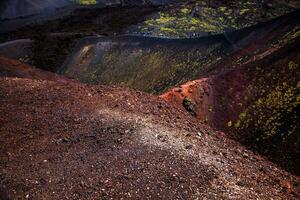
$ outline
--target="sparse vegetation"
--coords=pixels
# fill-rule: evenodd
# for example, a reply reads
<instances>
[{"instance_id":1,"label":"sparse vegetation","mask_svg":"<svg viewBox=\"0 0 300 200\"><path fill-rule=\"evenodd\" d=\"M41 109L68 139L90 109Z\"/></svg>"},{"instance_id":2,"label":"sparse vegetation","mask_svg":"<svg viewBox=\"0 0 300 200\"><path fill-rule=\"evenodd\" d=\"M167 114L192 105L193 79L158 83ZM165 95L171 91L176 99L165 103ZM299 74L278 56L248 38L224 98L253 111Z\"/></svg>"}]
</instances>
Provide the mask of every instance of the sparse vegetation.
<instances>
[{"instance_id":1,"label":"sparse vegetation","mask_svg":"<svg viewBox=\"0 0 300 200\"><path fill-rule=\"evenodd\" d=\"M178 37L197 37L205 33L215 34L236 29L244 28L253 25L259 21L261 22L269 20L293 10L287 6L285 7L275 1L267 11L262 3L253 0L247 1L234 1L230 4L215 3L207 0L200 0L189 4L185 4L179 7L167 9L159 13L158 17L151 17L136 30L132 31L137 33L142 32L148 34L157 36Z\"/></svg>"},{"instance_id":2,"label":"sparse vegetation","mask_svg":"<svg viewBox=\"0 0 300 200\"><path fill-rule=\"evenodd\" d=\"M292 134L296 134L295 131L299 125L297 121L300 114L298 112L300 104L300 96L299 92L300 88L300 81L296 86L290 85L285 82L284 83L278 84L270 93L263 97L259 98L249 110L248 112L248 116L246 116L246 113L241 113L244 115L240 115L240 119L236 122L239 124L242 123L242 126L239 128L251 130L254 133L260 133L257 139L269 139L276 136L282 138L280 139L285 140Z\"/></svg>"},{"instance_id":3,"label":"sparse vegetation","mask_svg":"<svg viewBox=\"0 0 300 200\"><path fill-rule=\"evenodd\" d=\"M97 2L97 0L72 0L80 4L89 5L96 4Z\"/></svg>"}]
</instances>

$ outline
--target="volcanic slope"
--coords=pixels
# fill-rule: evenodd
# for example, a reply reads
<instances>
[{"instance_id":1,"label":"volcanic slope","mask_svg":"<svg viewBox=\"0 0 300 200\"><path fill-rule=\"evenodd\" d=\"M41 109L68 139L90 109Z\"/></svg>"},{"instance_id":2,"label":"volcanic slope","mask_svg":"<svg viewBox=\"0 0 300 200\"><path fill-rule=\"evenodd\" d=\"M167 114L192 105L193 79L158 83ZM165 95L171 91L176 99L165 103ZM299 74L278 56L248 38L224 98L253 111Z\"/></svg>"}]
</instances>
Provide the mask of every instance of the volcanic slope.
<instances>
[{"instance_id":1,"label":"volcanic slope","mask_svg":"<svg viewBox=\"0 0 300 200\"><path fill-rule=\"evenodd\" d=\"M278 163L298 174L300 173L300 162L299 158L300 154L299 125L299 103L300 73L299 68L300 64L299 59L299 44L300 38L298 37L289 44L279 48L275 46L245 60L240 64L233 63L231 58L215 67L218 68L227 69L221 73L188 82L179 87L172 89L161 97L185 109L194 116L202 121L227 133L244 144L256 149Z\"/></svg>"},{"instance_id":2,"label":"volcanic slope","mask_svg":"<svg viewBox=\"0 0 300 200\"><path fill-rule=\"evenodd\" d=\"M85 85L74 83L67 84L48 81L13 78L0 78L0 143L0 167L1 199L11 198L16 199L30 198L35 199L87 199L126 198L149 199L194 199L198 198L209 199L298 199L297 192L299 185L299 178L277 168L271 163L245 149L236 142L228 139L221 133L201 124L185 112L170 105L161 99L144 93L123 88Z\"/></svg>"},{"instance_id":3,"label":"volcanic slope","mask_svg":"<svg viewBox=\"0 0 300 200\"><path fill-rule=\"evenodd\" d=\"M123 85L148 92L155 93L161 93L171 87L182 84L188 81L233 67L233 65L227 65L226 68L216 67L217 65L238 52L244 52L243 55L236 58L235 63L246 57L252 56L265 49L270 49L272 44L276 43L286 35L299 27L299 12L294 12L271 21L247 28L229 33L206 37L187 39L173 39L132 36L104 37L91 37L82 39L77 45L59 72L65 75L84 82L89 83L116 85Z\"/></svg>"}]
</instances>

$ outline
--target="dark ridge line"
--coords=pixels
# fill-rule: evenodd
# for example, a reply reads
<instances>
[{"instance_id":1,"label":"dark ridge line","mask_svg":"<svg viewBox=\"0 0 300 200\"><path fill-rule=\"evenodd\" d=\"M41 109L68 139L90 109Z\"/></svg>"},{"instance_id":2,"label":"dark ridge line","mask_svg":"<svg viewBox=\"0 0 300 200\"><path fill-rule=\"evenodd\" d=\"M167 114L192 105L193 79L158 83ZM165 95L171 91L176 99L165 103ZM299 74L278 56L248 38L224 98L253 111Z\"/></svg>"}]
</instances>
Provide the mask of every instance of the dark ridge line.
<instances>
[{"instance_id":1,"label":"dark ridge line","mask_svg":"<svg viewBox=\"0 0 300 200\"><path fill-rule=\"evenodd\" d=\"M78 44L86 42L90 43L92 41L96 41L100 39L106 40L109 39L113 40L130 39L147 42L151 42L153 41L162 43L166 43L173 42L180 43L185 42L185 44L190 43L198 42L209 43L213 41L216 42L227 42L232 44L242 38L250 32L259 29L269 26L276 25L276 23L282 23L287 22L292 25L296 25L300 24L300 10L295 11L279 17L266 22L262 22L253 26L248 27L238 30L213 35L197 37L187 38L178 38L162 37L142 35L129 34L125 34L113 36L103 36L99 35L91 36L84 37Z\"/></svg>"},{"instance_id":2,"label":"dark ridge line","mask_svg":"<svg viewBox=\"0 0 300 200\"><path fill-rule=\"evenodd\" d=\"M1 30L4 24L6 27L8 22L9 23L22 20L26 20L26 17L19 17L11 19L4 19L0 18L0 35L20 30L25 27L28 26L36 26L56 20L62 20L72 16L72 13L86 11L86 10L101 9L116 9L120 8L124 9L135 8L144 8L146 7L156 9L167 7L167 5L136 5L127 5L121 6L120 4L106 5L101 4L91 5L84 5L74 4L70 6L65 6L57 9L54 15L50 15L48 20L46 16L38 16L43 14L40 13L34 14L27 16L28 20L32 20L33 21L28 23L28 24L24 22L25 24L17 28L9 29L4 28L4 30ZM61 13L61 12L68 13L70 14L61 14L61 16L59 17L54 16Z\"/></svg>"},{"instance_id":3,"label":"dark ridge line","mask_svg":"<svg viewBox=\"0 0 300 200\"><path fill-rule=\"evenodd\" d=\"M73 49L76 49L82 46L87 45L101 41L105 41L110 40L114 41L129 40L130 43L135 41L144 43L144 45L154 45L158 44L175 45L180 45L181 43L183 48L189 45L196 46L196 43L201 43L201 45L210 44L217 43L215 42L220 42L226 45L230 45L234 46L234 43L247 36L249 32L252 32L261 29L265 27L269 28L273 26L273 28L278 24L282 24L287 23L291 25L296 25L300 24L300 10L290 13L266 22L263 22L253 26L238 30L229 33L225 33L203 37L195 38L167 38L155 37L132 35L127 35L105 36L88 36L80 39ZM58 75L62 73L66 66L65 65L73 55L73 52L67 56L67 58L61 67L57 71Z\"/></svg>"}]
</instances>

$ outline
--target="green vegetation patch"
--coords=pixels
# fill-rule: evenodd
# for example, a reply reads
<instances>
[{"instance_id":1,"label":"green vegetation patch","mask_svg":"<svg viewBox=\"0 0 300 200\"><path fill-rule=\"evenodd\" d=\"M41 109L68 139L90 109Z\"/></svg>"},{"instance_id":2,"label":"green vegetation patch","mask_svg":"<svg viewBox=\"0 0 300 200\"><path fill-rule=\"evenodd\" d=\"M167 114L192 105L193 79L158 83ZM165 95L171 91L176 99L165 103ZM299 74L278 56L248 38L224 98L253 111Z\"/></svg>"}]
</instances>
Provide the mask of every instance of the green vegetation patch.
<instances>
[{"instance_id":1,"label":"green vegetation patch","mask_svg":"<svg viewBox=\"0 0 300 200\"><path fill-rule=\"evenodd\" d=\"M261 1L249 0L251 1L232 1L231 3L215 4L207 0L198 0L193 3L172 6L162 11L157 15L151 17L138 27L137 30L131 31L138 33L142 32L149 35L168 37L194 37L198 34L204 33L215 34L222 33L229 30L240 29L254 25L259 22L267 21L292 11L292 9L278 4L274 1L267 9Z\"/></svg>"},{"instance_id":2,"label":"green vegetation patch","mask_svg":"<svg viewBox=\"0 0 300 200\"><path fill-rule=\"evenodd\" d=\"M249 91L251 94L260 93L260 96L256 99L254 103L239 115L239 119L234 124L235 128L246 130L251 130L256 136L256 140L267 140L276 137L283 141L292 136L290 135L297 134L295 129L299 128L300 92L300 81L295 77L300 77L299 70L299 64L293 61L290 61L283 72L276 75L274 70L268 77L276 81L273 87L266 87L266 82L273 82L267 78L261 78L257 81L257 85L251 85ZM290 79L286 81L280 81L280 77L290 77Z\"/></svg>"},{"instance_id":3,"label":"green vegetation patch","mask_svg":"<svg viewBox=\"0 0 300 200\"><path fill-rule=\"evenodd\" d=\"M97 3L97 0L72 0L79 4L88 5L92 5Z\"/></svg>"}]
</instances>

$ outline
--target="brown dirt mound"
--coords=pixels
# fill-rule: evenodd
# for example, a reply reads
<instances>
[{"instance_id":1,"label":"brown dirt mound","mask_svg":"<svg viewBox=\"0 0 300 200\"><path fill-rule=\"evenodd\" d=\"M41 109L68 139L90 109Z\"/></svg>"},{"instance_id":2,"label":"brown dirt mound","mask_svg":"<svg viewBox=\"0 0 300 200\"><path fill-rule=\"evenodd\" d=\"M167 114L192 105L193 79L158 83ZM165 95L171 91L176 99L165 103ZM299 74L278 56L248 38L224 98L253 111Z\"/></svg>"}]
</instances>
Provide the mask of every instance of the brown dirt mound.
<instances>
[{"instance_id":1,"label":"brown dirt mound","mask_svg":"<svg viewBox=\"0 0 300 200\"><path fill-rule=\"evenodd\" d=\"M12 78L0 78L0 144L0 184L2 192L1 199L8 197L14 199L22 199L26 198L35 199L96 199L123 198L146 199L194 199L198 198L217 199L297 199L297 178L277 168L271 163L245 149L237 143L224 137L222 133L217 132L199 123L185 112L175 108L157 97L123 88L94 86L78 84L65 84L46 81Z\"/></svg>"}]
</instances>

